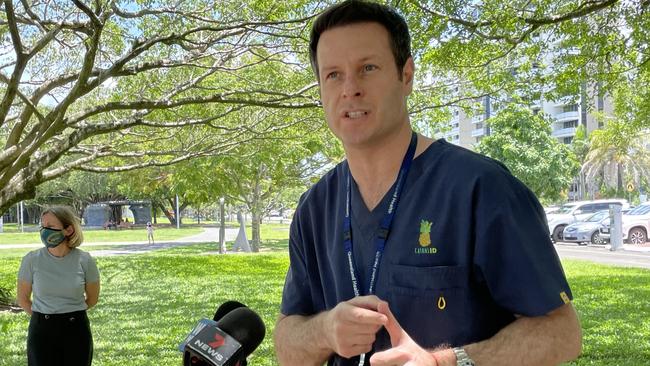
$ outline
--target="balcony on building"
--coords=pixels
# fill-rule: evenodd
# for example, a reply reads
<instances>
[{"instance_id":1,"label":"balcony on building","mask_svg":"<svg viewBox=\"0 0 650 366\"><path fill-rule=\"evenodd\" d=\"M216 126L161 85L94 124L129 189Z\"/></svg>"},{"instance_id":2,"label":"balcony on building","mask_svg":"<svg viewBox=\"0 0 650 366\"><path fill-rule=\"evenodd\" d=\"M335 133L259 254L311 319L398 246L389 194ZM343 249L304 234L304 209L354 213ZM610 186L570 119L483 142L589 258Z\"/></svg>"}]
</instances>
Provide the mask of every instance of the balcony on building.
<instances>
[{"instance_id":1,"label":"balcony on building","mask_svg":"<svg viewBox=\"0 0 650 366\"><path fill-rule=\"evenodd\" d=\"M554 115L554 118L559 122L564 122L574 120L578 120L579 116L579 112L577 111L567 111L569 112L565 112Z\"/></svg>"},{"instance_id":2,"label":"balcony on building","mask_svg":"<svg viewBox=\"0 0 650 366\"><path fill-rule=\"evenodd\" d=\"M478 128L480 129L475 129L471 131L471 135L472 137L483 136L485 133L485 129L483 128Z\"/></svg>"},{"instance_id":3,"label":"balcony on building","mask_svg":"<svg viewBox=\"0 0 650 366\"><path fill-rule=\"evenodd\" d=\"M576 132L577 128L575 127L572 127L568 128L563 128L552 131L552 136L556 138L561 138L574 136Z\"/></svg>"}]
</instances>

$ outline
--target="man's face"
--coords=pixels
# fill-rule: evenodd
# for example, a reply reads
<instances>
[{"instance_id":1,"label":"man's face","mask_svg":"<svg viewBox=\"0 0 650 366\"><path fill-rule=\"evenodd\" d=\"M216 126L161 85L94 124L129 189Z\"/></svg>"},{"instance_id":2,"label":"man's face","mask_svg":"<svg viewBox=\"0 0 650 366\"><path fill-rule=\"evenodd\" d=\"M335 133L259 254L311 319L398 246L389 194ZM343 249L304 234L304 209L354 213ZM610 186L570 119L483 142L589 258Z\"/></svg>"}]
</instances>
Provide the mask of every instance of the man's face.
<instances>
[{"instance_id":1,"label":"man's face","mask_svg":"<svg viewBox=\"0 0 650 366\"><path fill-rule=\"evenodd\" d=\"M358 23L326 30L320 37L317 48L317 55L321 98L326 118L330 128L346 147L376 146L396 132L408 125L408 117L406 107L406 98L412 90L413 62L410 58L401 72L402 78L400 79L391 49L388 31L379 23Z\"/></svg>"}]
</instances>

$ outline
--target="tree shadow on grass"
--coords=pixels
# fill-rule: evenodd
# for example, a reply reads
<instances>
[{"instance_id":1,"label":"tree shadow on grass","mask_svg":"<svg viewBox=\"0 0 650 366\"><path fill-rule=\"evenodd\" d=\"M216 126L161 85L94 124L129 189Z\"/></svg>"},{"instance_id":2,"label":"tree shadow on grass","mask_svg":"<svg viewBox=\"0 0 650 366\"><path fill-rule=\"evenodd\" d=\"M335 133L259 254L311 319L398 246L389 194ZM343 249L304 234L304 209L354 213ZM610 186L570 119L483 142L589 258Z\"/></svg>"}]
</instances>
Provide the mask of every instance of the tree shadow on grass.
<instances>
[{"instance_id":1,"label":"tree shadow on grass","mask_svg":"<svg viewBox=\"0 0 650 366\"><path fill-rule=\"evenodd\" d=\"M106 249L92 250L91 254L98 257L103 256L107 256L128 255L149 253L149 252L182 247L201 245L201 243L193 242L179 242L175 241L173 242L163 242L151 244L128 244L112 246Z\"/></svg>"},{"instance_id":2,"label":"tree shadow on grass","mask_svg":"<svg viewBox=\"0 0 650 366\"><path fill-rule=\"evenodd\" d=\"M276 239L272 240L263 240L261 246L260 251L263 252L275 252L288 251L288 239Z\"/></svg>"}]
</instances>

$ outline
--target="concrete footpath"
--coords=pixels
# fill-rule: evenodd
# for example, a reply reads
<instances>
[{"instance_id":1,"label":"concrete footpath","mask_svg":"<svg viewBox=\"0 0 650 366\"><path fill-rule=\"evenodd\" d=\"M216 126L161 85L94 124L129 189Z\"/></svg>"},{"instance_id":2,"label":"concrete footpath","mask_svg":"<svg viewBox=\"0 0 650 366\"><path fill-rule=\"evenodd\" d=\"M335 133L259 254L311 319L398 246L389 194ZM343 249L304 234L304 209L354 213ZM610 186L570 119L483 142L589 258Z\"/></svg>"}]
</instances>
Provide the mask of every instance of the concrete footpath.
<instances>
[{"instance_id":1,"label":"concrete footpath","mask_svg":"<svg viewBox=\"0 0 650 366\"><path fill-rule=\"evenodd\" d=\"M617 250L617 252L631 252L650 253L650 241L644 245L623 244L622 247ZM611 244L601 245L592 244L580 246L576 243L560 242L554 244L556 245L565 247L588 248L598 248L604 250L610 251L611 247Z\"/></svg>"},{"instance_id":2,"label":"concrete footpath","mask_svg":"<svg viewBox=\"0 0 650 366\"><path fill-rule=\"evenodd\" d=\"M81 248L89 252L94 256L102 256L145 253L154 250L206 242L217 242L219 235L219 228L211 227L207 227L202 233L177 239L157 242L150 244L146 241L120 242L83 242ZM5 249L36 248L42 247L43 243L35 243L31 244L12 244L0 245L0 250ZM226 242L231 242L235 240L239 229L235 228L226 228L225 233L225 238ZM92 250L92 246L100 246L104 247L108 246L115 247L110 249L104 249Z\"/></svg>"},{"instance_id":3,"label":"concrete footpath","mask_svg":"<svg viewBox=\"0 0 650 366\"><path fill-rule=\"evenodd\" d=\"M650 244L640 245L633 245L625 244L622 249L614 251L610 250L610 245L594 245L580 246L574 243L565 243L561 242L555 244L555 248L561 259L577 259L612 265L642 268L650 269Z\"/></svg>"}]
</instances>

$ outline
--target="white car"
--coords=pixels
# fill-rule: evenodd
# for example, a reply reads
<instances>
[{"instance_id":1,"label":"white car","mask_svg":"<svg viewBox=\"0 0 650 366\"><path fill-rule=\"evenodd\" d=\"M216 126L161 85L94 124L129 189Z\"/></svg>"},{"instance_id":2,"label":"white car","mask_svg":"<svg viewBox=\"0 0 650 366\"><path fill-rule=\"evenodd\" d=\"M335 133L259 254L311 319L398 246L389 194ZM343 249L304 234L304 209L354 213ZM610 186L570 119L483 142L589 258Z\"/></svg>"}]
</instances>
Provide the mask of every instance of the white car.
<instances>
[{"instance_id":1,"label":"white car","mask_svg":"<svg viewBox=\"0 0 650 366\"><path fill-rule=\"evenodd\" d=\"M631 244L645 244L648 239L648 232L650 232L650 203L645 203L638 206L626 213L622 215L622 228L623 240L628 242Z\"/></svg>"},{"instance_id":2,"label":"white car","mask_svg":"<svg viewBox=\"0 0 650 366\"><path fill-rule=\"evenodd\" d=\"M609 210L611 204L616 204L621 205L623 210L629 208L629 203L624 199L601 199L603 200L569 202L561 206L557 211L547 214L547 222L552 240L555 242L563 241L563 234L565 227L571 224L585 219L589 216L599 211L605 210Z\"/></svg>"},{"instance_id":3,"label":"white car","mask_svg":"<svg viewBox=\"0 0 650 366\"><path fill-rule=\"evenodd\" d=\"M568 242L575 242L581 245L585 245L590 242L593 244L605 244L607 240L601 236L600 229L609 224L610 219L609 214L609 210L602 210L590 216L583 221L580 221L566 226L563 232L563 241Z\"/></svg>"}]
</instances>

